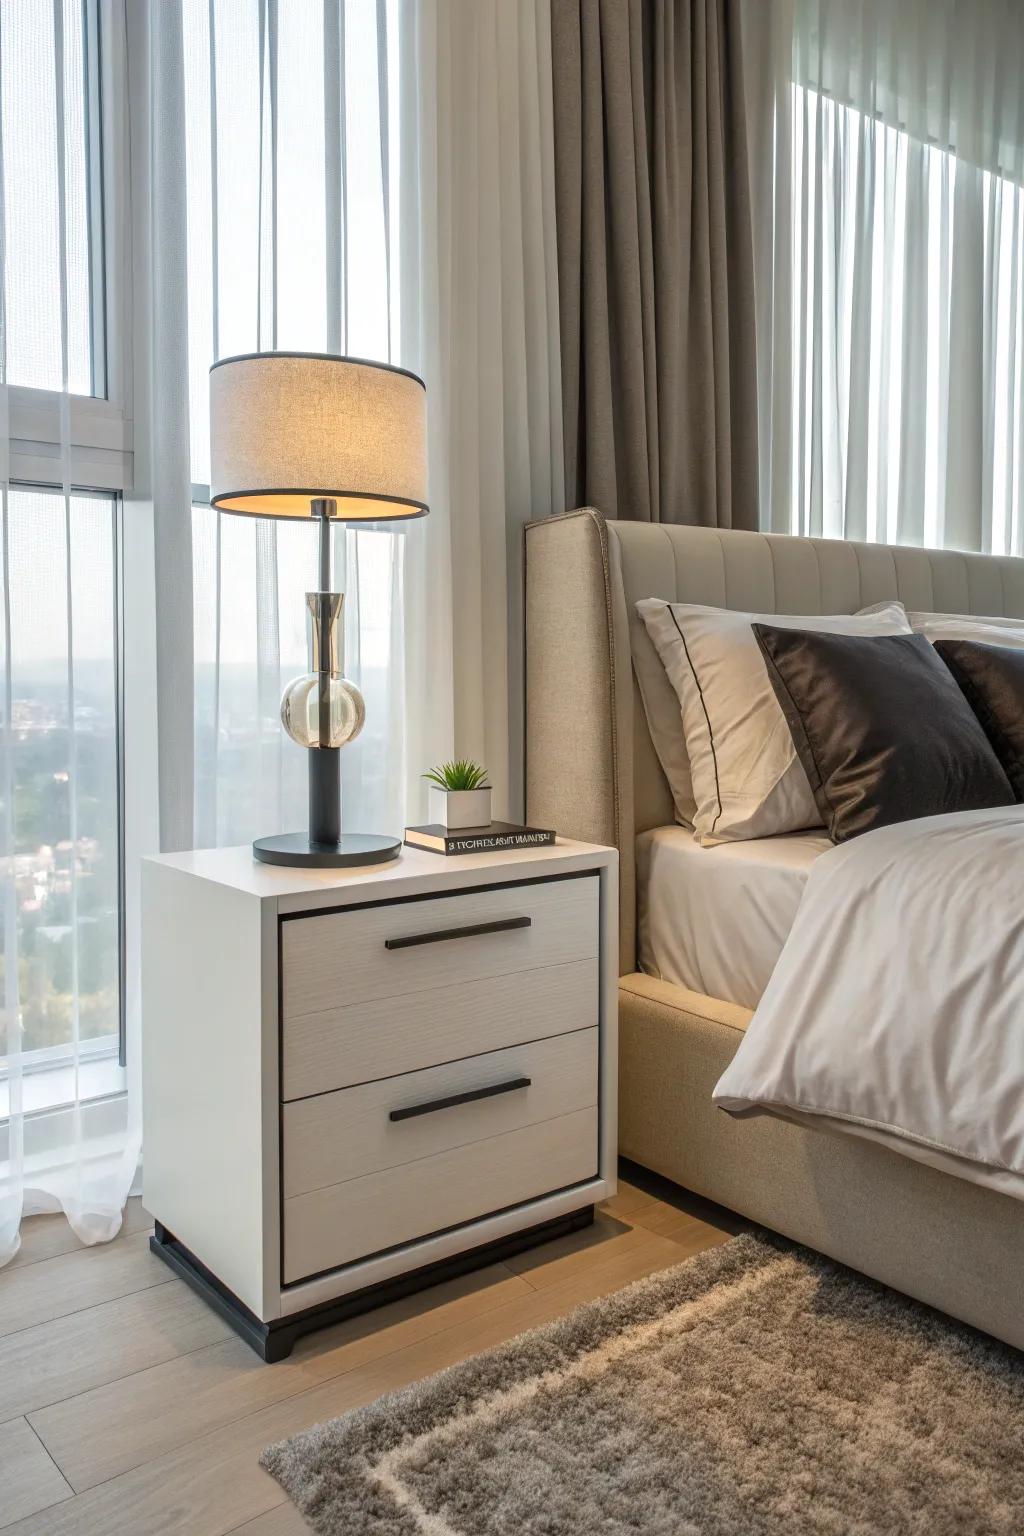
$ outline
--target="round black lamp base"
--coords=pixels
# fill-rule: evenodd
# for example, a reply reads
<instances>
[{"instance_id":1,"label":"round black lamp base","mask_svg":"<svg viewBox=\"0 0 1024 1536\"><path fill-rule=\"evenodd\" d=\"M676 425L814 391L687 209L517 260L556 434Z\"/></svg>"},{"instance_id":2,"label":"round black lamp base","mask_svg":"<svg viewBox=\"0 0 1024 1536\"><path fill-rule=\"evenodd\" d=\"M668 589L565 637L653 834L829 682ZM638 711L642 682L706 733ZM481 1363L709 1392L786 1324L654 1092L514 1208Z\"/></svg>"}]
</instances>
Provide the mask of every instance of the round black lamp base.
<instances>
[{"instance_id":1,"label":"round black lamp base","mask_svg":"<svg viewBox=\"0 0 1024 1536\"><path fill-rule=\"evenodd\" d=\"M367 834L344 834L335 843L313 842L307 833L274 835L253 842L253 857L260 862L291 867L334 868L367 866L389 862L399 855L402 845L400 840L389 837Z\"/></svg>"}]
</instances>

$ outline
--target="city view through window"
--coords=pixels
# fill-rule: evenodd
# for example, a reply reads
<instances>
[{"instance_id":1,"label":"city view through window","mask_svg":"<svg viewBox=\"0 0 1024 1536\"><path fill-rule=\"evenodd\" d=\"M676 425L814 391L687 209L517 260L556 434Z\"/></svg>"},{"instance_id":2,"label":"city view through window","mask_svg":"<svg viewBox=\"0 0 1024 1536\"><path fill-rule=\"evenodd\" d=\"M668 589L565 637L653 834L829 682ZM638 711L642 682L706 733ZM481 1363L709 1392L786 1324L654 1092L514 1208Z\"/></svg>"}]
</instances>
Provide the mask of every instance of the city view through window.
<instances>
[{"instance_id":1,"label":"city view through window","mask_svg":"<svg viewBox=\"0 0 1024 1536\"><path fill-rule=\"evenodd\" d=\"M72 497L66 513L63 495L14 490L9 495L8 537L11 683L7 781L1 784L8 910L0 931L5 1037L15 1039L20 1016L22 1051L29 1052L107 1037L117 1039L119 1027L119 867L113 502L108 498Z\"/></svg>"}]
</instances>

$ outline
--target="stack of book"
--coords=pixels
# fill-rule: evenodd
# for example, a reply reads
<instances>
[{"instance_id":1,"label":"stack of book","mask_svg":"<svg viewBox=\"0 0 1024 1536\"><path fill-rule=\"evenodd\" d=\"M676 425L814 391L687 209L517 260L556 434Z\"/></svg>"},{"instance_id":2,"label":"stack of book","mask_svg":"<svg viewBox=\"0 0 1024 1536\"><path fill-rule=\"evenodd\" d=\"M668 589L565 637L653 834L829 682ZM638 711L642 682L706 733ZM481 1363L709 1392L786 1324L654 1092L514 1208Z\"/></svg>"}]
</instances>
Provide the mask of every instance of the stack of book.
<instances>
[{"instance_id":1,"label":"stack of book","mask_svg":"<svg viewBox=\"0 0 1024 1536\"><path fill-rule=\"evenodd\" d=\"M490 851L506 851L524 848L554 845L556 834L552 831L493 821L486 826L449 829L437 824L406 828L404 840L407 845L447 855L454 855Z\"/></svg>"}]
</instances>

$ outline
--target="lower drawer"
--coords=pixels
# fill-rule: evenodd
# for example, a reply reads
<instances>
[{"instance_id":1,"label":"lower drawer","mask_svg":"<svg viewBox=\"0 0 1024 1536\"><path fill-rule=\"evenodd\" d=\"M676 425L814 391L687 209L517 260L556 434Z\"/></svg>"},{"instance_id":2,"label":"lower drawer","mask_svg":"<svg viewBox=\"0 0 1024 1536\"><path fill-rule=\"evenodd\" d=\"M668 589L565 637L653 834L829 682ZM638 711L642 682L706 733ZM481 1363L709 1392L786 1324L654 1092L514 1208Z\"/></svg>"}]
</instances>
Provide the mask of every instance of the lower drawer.
<instances>
[{"instance_id":1,"label":"lower drawer","mask_svg":"<svg viewBox=\"0 0 1024 1536\"><path fill-rule=\"evenodd\" d=\"M442 1151L564 1115L597 1104L598 1072L598 1031L596 1027L466 1058L439 1066L289 1103L282 1107L283 1192L287 1199L434 1155Z\"/></svg>"},{"instance_id":2,"label":"lower drawer","mask_svg":"<svg viewBox=\"0 0 1024 1536\"><path fill-rule=\"evenodd\" d=\"M598 1160L598 1111L596 1106L464 1145L284 1200L283 1280L288 1284L358 1259L596 1176Z\"/></svg>"}]
</instances>

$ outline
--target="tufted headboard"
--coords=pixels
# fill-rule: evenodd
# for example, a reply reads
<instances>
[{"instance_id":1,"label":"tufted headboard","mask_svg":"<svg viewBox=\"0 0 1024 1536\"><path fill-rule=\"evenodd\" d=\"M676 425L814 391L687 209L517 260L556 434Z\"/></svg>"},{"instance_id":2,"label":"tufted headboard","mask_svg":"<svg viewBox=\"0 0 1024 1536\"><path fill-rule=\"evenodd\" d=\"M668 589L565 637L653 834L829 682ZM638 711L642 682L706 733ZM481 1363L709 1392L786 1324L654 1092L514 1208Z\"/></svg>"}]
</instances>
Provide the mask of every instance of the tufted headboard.
<instances>
[{"instance_id":1,"label":"tufted headboard","mask_svg":"<svg viewBox=\"0 0 1024 1536\"><path fill-rule=\"evenodd\" d=\"M620 853L620 970L635 970L634 840L637 832L673 821L672 799L652 745L633 665L660 665L634 606L638 598L653 597L769 613L851 613L868 604L896 597L911 609L1024 617L1024 559L648 523L610 522L590 508L528 524L525 532L526 742L527 820L571 837L617 846Z\"/></svg>"}]
</instances>

